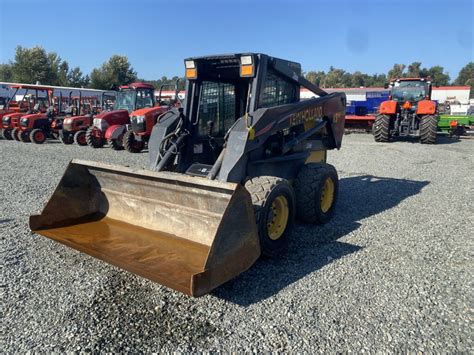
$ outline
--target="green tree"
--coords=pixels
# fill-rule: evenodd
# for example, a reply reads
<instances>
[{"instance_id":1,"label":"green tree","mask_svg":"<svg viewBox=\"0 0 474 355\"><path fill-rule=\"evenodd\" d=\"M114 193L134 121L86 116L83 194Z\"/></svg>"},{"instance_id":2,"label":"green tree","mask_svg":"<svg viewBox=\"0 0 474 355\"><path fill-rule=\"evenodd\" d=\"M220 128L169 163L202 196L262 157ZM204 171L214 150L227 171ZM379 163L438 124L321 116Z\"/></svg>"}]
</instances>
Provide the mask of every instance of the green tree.
<instances>
[{"instance_id":1,"label":"green tree","mask_svg":"<svg viewBox=\"0 0 474 355\"><path fill-rule=\"evenodd\" d=\"M327 74L323 71L309 71L309 72L305 74L305 78L312 83L318 86L322 86L326 75Z\"/></svg>"},{"instance_id":2,"label":"green tree","mask_svg":"<svg viewBox=\"0 0 474 355\"><path fill-rule=\"evenodd\" d=\"M86 87L90 84L90 79L88 75L84 76L82 72L79 67L76 67L68 71L67 78L67 86L76 87Z\"/></svg>"},{"instance_id":3,"label":"green tree","mask_svg":"<svg viewBox=\"0 0 474 355\"><path fill-rule=\"evenodd\" d=\"M430 77L432 81L435 85L444 86L450 85L449 84L450 78L449 74L445 73L444 72L444 68L441 66L433 66L427 70L427 77Z\"/></svg>"},{"instance_id":4,"label":"green tree","mask_svg":"<svg viewBox=\"0 0 474 355\"><path fill-rule=\"evenodd\" d=\"M39 82L43 84L51 84L53 76L52 69L47 52L41 47L34 47L30 49L17 46L14 61L12 64L12 78L14 82L29 83L33 83Z\"/></svg>"},{"instance_id":5,"label":"green tree","mask_svg":"<svg viewBox=\"0 0 474 355\"><path fill-rule=\"evenodd\" d=\"M323 85L323 87L329 88L340 87L346 87L345 83L347 76L345 76L345 72L344 70L335 68L331 66L329 71L326 76Z\"/></svg>"},{"instance_id":6,"label":"green tree","mask_svg":"<svg viewBox=\"0 0 474 355\"><path fill-rule=\"evenodd\" d=\"M98 89L106 89L104 90L116 89L120 86L129 84L137 79L137 74L132 67L126 56L113 55L107 62L103 63L101 67L93 69L91 73L91 87Z\"/></svg>"},{"instance_id":7,"label":"green tree","mask_svg":"<svg viewBox=\"0 0 474 355\"><path fill-rule=\"evenodd\" d=\"M458 76L454 82L455 85L466 85L471 87L471 98L474 97L474 62L469 62L468 64L461 69L458 75Z\"/></svg>"},{"instance_id":8,"label":"green tree","mask_svg":"<svg viewBox=\"0 0 474 355\"><path fill-rule=\"evenodd\" d=\"M408 77L415 78L420 77L420 74L422 70L421 67L422 62L413 62L412 64L408 65L407 72L406 76Z\"/></svg>"},{"instance_id":9,"label":"green tree","mask_svg":"<svg viewBox=\"0 0 474 355\"><path fill-rule=\"evenodd\" d=\"M0 81L9 82L11 82L13 78L12 65L7 63L8 64L0 64Z\"/></svg>"},{"instance_id":10,"label":"green tree","mask_svg":"<svg viewBox=\"0 0 474 355\"><path fill-rule=\"evenodd\" d=\"M389 80L397 78L400 78L404 76L404 71L406 67L404 64L394 64L392 68L393 69L390 69L387 75L387 76Z\"/></svg>"}]
</instances>

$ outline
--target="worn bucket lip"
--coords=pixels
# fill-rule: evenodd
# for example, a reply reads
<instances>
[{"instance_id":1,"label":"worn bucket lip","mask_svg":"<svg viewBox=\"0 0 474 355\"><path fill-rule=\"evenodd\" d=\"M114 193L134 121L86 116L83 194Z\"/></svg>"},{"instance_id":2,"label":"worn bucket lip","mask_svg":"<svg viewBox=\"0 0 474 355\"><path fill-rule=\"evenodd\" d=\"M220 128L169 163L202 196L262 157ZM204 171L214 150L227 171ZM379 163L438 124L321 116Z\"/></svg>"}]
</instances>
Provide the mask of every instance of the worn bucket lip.
<instances>
[{"instance_id":1,"label":"worn bucket lip","mask_svg":"<svg viewBox=\"0 0 474 355\"><path fill-rule=\"evenodd\" d=\"M132 176L147 177L153 179L166 180L166 182L173 182L184 185L197 185L204 186L216 192L219 190L224 193L232 193L239 184L235 183L219 181L220 180L211 180L206 178L186 175L184 173L164 172L155 172L150 170L134 168L126 166L79 159L72 159L70 164L80 165L92 168L93 169L105 171L116 172L123 174Z\"/></svg>"}]
</instances>

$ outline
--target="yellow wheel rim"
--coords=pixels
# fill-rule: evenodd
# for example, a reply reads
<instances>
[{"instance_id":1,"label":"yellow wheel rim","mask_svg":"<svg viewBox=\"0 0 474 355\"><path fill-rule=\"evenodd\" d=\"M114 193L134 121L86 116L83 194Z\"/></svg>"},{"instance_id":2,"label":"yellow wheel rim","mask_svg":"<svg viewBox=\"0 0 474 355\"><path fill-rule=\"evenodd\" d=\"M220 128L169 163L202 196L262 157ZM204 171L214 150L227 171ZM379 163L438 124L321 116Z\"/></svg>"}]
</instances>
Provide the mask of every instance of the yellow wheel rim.
<instances>
[{"instance_id":1,"label":"yellow wheel rim","mask_svg":"<svg viewBox=\"0 0 474 355\"><path fill-rule=\"evenodd\" d=\"M273 202L267 218L267 229L268 235L271 240L276 240L280 238L283 234L286 228L288 222L289 212L288 202L285 196L278 196Z\"/></svg>"},{"instance_id":2,"label":"yellow wheel rim","mask_svg":"<svg viewBox=\"0 0 474 355\"><path fill-rule=\"evenodd\" d=\"M334 183L333 181L329 176L325 181L322 189L320 203L321 210L324 214L325 213L329 211L333 204L334 198Z\"/></svg>"}]
</instances>

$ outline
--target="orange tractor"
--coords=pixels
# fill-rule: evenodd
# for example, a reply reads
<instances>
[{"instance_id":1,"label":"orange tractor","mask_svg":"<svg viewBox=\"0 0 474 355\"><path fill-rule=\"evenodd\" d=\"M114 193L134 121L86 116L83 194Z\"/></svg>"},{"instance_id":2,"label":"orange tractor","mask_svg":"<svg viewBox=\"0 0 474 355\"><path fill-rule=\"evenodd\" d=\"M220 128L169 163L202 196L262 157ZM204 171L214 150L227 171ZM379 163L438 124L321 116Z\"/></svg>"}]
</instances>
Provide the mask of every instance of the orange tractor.
<instances>
[{"instance_id":1,"label":"orange tractor","mask_svg":"<svg viewBox=\"0 0 474 355\"><path fill-rule=\"evenodd\" d=\"M130 115L138 115L143 117L155 111L159 112L163 112L168 109L161 107L155 107L155 103L154 86L143 83L133 83L129 85L120 87L120 90L117 95L113 110L109 112L103 112L93 117L93 125L86 130L86 140L88 145L94 148L100 148L107 142L113 150L123 150L123 137L126 131L126 125L130 124Z\"/></svg>"},{"instance_id":2,"label":"orange tractor","mask_svg":"<svg viewBox=\"0 0 474 355\"><path fill-rule=\"evenodd\" d=\"M144 149L149 140L153 128L160 116L165 112L171 108L180 106L180 103L178 95L179 79L176 84L170 85L167 84L160 87L158 98L156 106L151 109L149 108L145 108L134 111L130 116L131 125L127 125L127 130L123 137L123 145L126 150L132 153L138 153ZM163 88L173 88L174 95L163 95Z\"/></svg>"},{"instance_id":3,"label":"orange tractor","mask_svg":"<svg viewBox=\"0 0 474 355\"><path fill-rule=\"evenodd\" d=\"M86 135L87 129L92 125L93 119L93 115L96 115L107 110L108 105L115 100L115 93L103 93L101 98L95 97L97 96L84 97L80 94L79 98L75 98L74 104L71 110L71 114L67 115L62 122L62 128L59 133L61 141L65 144L70 144L75 143L81 146L87 146Z\"/></svg>"},{"instance_id":4,"label":"orange tractor","mask_svg":"<svg viewBox=\"0 0 474 355\"><path fill-rule=\"evenodd\" d=\"M41 111L46 112L46 108L49 106L50 100L51 88L43 87L35 85L14 85L10 88L15 89L15 93L13 94L12 99L20 89L25 90L22 100L9 112L5 113L2 118L1 128L2 130L2 137L8 140L14 139L20 141L21 137L20 132L20 119L24 116L38 113ZM43 97L40 93L46 93Z\"/></svg>"},{"instance_id":5,"label":"orange tractor","mask_svg":"<svg viewBox=\"0 0 474 355\"><path fill-rule=\"evenodd\" d=\"M387 142L394 137L413 137L418 138L421 143L428 144L432 144L436 143L437 135L437 128L439 117L437 103L431 99L432 84L429 78L400 78L390 82L389 86L391 90L389 100L381 103L379 110L376 116L372 131L376 142Z\"/></svg>"}]
</instances>

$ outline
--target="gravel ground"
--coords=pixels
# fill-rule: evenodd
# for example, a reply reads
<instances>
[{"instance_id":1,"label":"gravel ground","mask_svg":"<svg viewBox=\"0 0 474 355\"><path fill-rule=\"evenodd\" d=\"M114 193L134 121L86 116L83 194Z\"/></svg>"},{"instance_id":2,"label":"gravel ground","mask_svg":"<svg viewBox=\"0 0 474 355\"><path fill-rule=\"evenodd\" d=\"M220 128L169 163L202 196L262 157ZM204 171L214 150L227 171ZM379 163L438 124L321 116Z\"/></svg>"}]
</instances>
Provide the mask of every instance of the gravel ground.
<instances>
[{"instance_id":1,"label":"gravel ground","mask_svg":"<svg viewBox=\"0 0 474 355\"><path fill-rule=\"evenodd\" d=\"M140 167L147 165L147 155L50 143L40 146L0 140L1 169L0 174L1 293L2 297L0 347L3 352L48 351L190 351L201 350L248 351L407 352L473 352L473 231L474 140L455 141L445 138L436 147L407 142L375 144L370 135L353 134L345 136L342 151L329 153L329 160L338 169L340 176L340 197L336 217L326 226L296 225L287 255L278 260L261 259L250 270L204 297L193 299L109 265L30 232L27 224L29 214L38 213L53 191L69 160L75 157Z\"/></svg>"}]
</instances>

